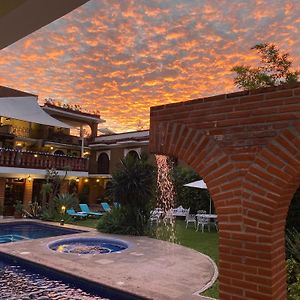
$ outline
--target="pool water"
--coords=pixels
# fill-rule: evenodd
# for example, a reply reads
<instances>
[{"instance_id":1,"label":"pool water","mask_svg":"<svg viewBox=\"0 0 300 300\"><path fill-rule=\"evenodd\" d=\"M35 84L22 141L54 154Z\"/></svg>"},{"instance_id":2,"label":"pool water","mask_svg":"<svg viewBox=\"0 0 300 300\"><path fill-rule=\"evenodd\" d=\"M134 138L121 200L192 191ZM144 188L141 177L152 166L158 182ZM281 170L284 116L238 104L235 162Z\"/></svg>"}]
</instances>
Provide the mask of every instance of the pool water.
<instances>
[{"instance_id":1,"label":"pool water","mask_svg":"<svg viewBox=\"0 0 300 300\"><path fill-rule=\"evenodd\" d=\"M15 234L7 234L5 235L1 235L0 238L0 244L3 243L15 242L16 241L25 240L29 238L26 238L26 237Z\"/></svg>"},{"instance_id":2,"label":"pool water","mask_svg":"<svg viewBox=\"0 0 300 300\"><path fill-rule=\"evenodd\" d=\"M33 299L40 300L101 300L105 299L114 300L139 300L146 299L94 283L86 280L80 279L72 275L65 274L30 262L1 253L0 254L0 282L1 300L13 300L29 300Z\"/></svg>"},{"instance_id":3,"label":"pool water","mask_svg":"<svg viewBox=\"0 0 300 300\"><path fill-rule=\"evenodd\" d=\"M84 232L84 231L66 228L62 228L60 227L37 223L35 222L11 222L0 224L0 244L3 243L14 242L22 240L35 239L46 237L49 237L63 235L79 233Z\"/></svg>"}]
</instances>

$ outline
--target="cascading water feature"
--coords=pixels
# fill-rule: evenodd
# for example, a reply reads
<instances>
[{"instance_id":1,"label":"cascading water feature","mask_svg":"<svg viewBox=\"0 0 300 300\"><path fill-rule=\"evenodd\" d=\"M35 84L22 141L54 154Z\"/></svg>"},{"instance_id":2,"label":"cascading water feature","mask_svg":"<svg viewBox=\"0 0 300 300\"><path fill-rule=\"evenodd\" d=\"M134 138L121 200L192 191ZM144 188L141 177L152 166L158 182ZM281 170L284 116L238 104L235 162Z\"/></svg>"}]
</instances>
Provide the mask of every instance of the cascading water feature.
<instances>
[{"instance_id":1,"label":"cascading water feature","mask_svg":"<svg viewBox=\"0 0 300 300\"><path fill-rule=\"evenodd\" d=\"M175 198L175 188L171 177L172 163L168 156L160 155L155 155L158 170L157 173L157 183L158 193L157 206L163 210L165 217L169 214L171 209L174 208ZM171 217L165 220L167 233L169 237L169 241L175 242L175 220Z\"/></svg>"}]
</instances>

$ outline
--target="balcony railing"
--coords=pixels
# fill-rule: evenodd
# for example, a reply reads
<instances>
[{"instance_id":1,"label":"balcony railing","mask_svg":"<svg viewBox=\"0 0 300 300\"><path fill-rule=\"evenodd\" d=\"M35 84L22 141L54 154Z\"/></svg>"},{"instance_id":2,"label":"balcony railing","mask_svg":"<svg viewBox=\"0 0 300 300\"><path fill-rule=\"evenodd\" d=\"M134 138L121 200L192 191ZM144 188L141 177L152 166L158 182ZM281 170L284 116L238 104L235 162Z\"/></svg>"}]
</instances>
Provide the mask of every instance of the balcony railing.
<instances>
[{"instance_id":1,"label":"balcony railing","mask_svg":"<svg viewBox=\"0 0 300 300\"><path fill-rule=\"evenodd\" d=\"M13 167L23 168L44 169L50 169L54 168L57 170L63 170L67 169L73 171L88 171L88 159L84 158L80 158L62 155L58 155L41 152L20 151L20 150L0 148L0 166Z\"/></svg>"}]
</instances>

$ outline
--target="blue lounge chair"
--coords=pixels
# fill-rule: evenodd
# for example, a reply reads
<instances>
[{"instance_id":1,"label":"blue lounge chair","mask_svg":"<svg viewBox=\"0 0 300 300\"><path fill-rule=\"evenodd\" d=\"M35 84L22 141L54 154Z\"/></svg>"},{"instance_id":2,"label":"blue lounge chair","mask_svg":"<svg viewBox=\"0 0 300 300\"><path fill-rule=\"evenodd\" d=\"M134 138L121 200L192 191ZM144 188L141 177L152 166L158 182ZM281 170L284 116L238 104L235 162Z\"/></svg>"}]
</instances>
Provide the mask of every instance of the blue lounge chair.
<instances>
[{"instance_id":1,"label":"blue lounge chair","mask_svg":"<svg viewBox=\"0 0 300 300\"><path fill-rule=\"evenodd\" d=\"M82 218L86 218L87 216L87 214L83 212L76 212L72 207L70 210L69 208L66 212L67 214L71 216L76 218L77 217Z\"/></svg>"},{"instance_id":2,"label":"blue lounge chair","mask_svg":"<svg viewBox=\"0 0 300 300\"><path fill-rule=\"evenodd\" d=\"M103 214L99 212L95 212L91 211L88 205L86 204L79 204L80 208L82 212L87 214L89 216L94 216L99 217L103 215Z\"/></svg>"},{"instance_id":3,"label":"blue lounge chair","mask_svg":"<svg viewBox=\"0 0 300 300\"><path fill-rule=\"evenodd\" d=\"M108 203L106 202L101 202L101 205L104 211L106 212L110 212L111 210L111 209Z\"/></svg>"}]
</instances>

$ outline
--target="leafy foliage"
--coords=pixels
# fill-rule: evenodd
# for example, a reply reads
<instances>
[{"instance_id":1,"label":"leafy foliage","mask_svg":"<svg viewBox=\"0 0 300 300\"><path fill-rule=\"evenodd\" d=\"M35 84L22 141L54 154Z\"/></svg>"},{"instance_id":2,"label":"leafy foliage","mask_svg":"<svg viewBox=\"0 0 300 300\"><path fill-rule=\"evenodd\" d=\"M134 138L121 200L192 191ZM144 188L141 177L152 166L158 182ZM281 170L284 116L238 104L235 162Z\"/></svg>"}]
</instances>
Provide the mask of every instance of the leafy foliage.
<instances>
[{"instance_id":1,"label":"leafy foliage","mask_svg":"<svg viewBox=\"0 0 300 300\"><path fill-rule=\"evenodd\" d=\"M295 229L291 229L293 230L287 230L286 239L286 245L287 255L290 259L290 257L297 261L299 264L300 262L300 236L299 232Z\"/></svg>"},{"instance_id":2,"label":"leafy foliage","mask_svg":"<svg viewBox=\"0 0 300 300\"><path fill-rule=\"evenodd\" d=\"M67 166L64 168L64 172L65 170L64 176L60 177L57 170L53 168L49 170L48 169L45 177L46 181L43 185L41 191L42 201L42 210L48 208L53 210L54 208L54 199L58 193L61 184L65 179L70 168L71 167Z\"/></svg>"},{"instance_id":3,"label":"leafy foliage","mask_svg":"<svg viewBox=\"0 0 300 300\"><path fill-rule=\"evenodd\" d=\"M138 223L132 211L129 210L128 207L123 207L119 208L114 208L111 212L107 213L101 217L97 225L97 229L102 232L111 233L121 234L138 235L145 234L141 230L137 225Z\"/></svg>"},{"instance_id":4,"label":"leafy foliage","mask_svg":"<svg viewBox=\"0 0 300 300\"><path fill-rule=\"evenodd\" d=\"M46 209L42 210L41 217L42 220L49 221L60 221L61 219L61 213L60 213L56 210L55 209L45 208Z\"/></svg>"},{"instance_id":5,"label":"leafy foliage","mask_svg":"<svg viewBox=\"0 0 300 300\"><path fill-rule=\"evenodd\" d=\"M63 194L59 194L55 197L53 201L54 207L50 207L43 209L41 215L41 219L45 220L54 221L59 221L62 217L62 207L64 206L66 210L70 208L75 207L78 205L78 200L74 194L70 194L67 193ZM68 220L68 218L67 214L63 217Z\"/></svg>"},{"instance_id":6,"label":"leafy foliage","mask_svg":"<svg viewBox=\"0 0 300 300\"><path fill-rule=\"evenodd\" d=\"M195 188L188 187L184 187L184 184L198 180L202 179L196 172L189 168L185 168L181 166L178 166L173 169L173 174L174 182L176 193L176 199L175 208L181 205L185 208L190 208L192 213L194 213L198 210L204 210L209 211L209 194L207 190Z\"/></svg>"},{"instance_id":7,"label":"leafy foliage","mask_svg":"<svg viewBox=\"0 0 300 300\"><path fill-rule=\"evenodd\" d=\"M18 200L14 206L15 208L15 212L17 213L21 213L23 212L23 208L24 208L23 202Z\"/></svg>"},{"instance_id":8,"label":"leafy foliage","mask_svg":"<svg viewBox=\"0 0 300 300\"><path fill-rule=\"evenodd\" d=\"M288 300L300 300L300 263L293 259L288 259L287 262L287 274L288 294Z\"/></svg>"},{"instance_id":9,"label":"leafy foliage","mask_svg":"<svg viewBox=\"0 0 300 300\"><path fill-rule=\"evenodd\" d=\"M60 212L62 207L64 206L65 208L65 210L76 207L78 204L78 200L74 194L71 194L66 193L62 194L58 194L54 199L57 211Z\"/></svg>"},{"instance_id":10,"label":"leafy foliage","mask_svg":"<svg viewBox=\"0 0 300 300\"><path fill-rule=\"evenodd\" d=\"M34 201L29 204L28 210L24 209L23 210L23 211L26 216L26 217L33 218L39 218L41 215L41 207L37 201Z\"/></svg>"},{"instance_id":11,"label":"leafy foliage","mask_svg":"<svg viewBox=\"0 0 300 300\"><path fill-rule=\"evenodd\" d=\"M234 78L234 82L237 87L247 90L255 89L265 87L273 86L277 86L286 83L293 83L297 82L299 71L291 71L292 62L289 58L289 53L283 53L281 54L279 49L273 44L265 43L260 43L251 48L251 50L256 50L261 57L261 65L257 67L253 67L244 65L235 66L230 70L236 73L236 77Z\"/></svg>"},{"instance_id":12,"label":"leafy foliage","mask_svg":"<svg viewBox=\"0 0 300 300\"><path fill-rule=\"evenodd\" d=\"M121 209L119 210L113 209L111 213L108 213L100 219L98 228L102 231L120 233L140 235L144 234L146 229L150 214L150 203L154 196L155 186L155 169L153 165L148 162L146 158L136 159L128 155L125 159L121 160L120 168L113 173L110 188L109 186L110 192L114 199L121 203Z\"/></svg>"}]
</instances>

